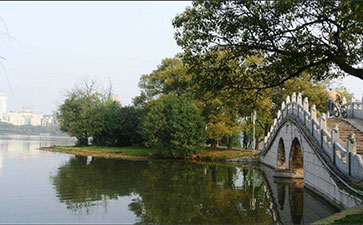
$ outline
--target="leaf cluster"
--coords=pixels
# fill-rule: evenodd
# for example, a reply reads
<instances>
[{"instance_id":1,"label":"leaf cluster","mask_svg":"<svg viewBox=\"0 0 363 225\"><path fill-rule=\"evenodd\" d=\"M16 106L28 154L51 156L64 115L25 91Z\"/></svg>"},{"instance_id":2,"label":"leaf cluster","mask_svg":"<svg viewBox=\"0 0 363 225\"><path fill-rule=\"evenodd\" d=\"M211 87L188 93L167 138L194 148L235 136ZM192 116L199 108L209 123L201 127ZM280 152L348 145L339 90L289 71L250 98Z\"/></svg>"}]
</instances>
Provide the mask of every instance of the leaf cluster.
<instances>
[{"instance_id":1,"label":"leaf cluster","mask_svg":"<svg viewBox=\"0 0 363 225\"><path fill-rule=\"evenodd\" d=\"M271 1L193 1L193 7L188 8L173 20L173 25L176 29L175 37L178 43L183 49L185 53L184 58L186 64L199 72L200 79L213 88L261 89L279 86L290 79L301 76L304 71L309 73L316 80L321 80L334 78L348 74L363 79L363 69L361 65L363 57L363 35L362 31L363 23L363 11L362 2L358 1L287 1L283 0ZM252 85L248 82L234 82L228 83L228 67L219 66L214 68L216 76L212 80L207 77L211 69L210 65L218 58L219 51L228 51L228 57L223 60L234 59L241 62L249 56L260 54L266 60L255 73L250 75L255 81ZM212 62L207 65L203 62ZM223 73L227 69L227 73Z\"/></svg>"},{"instance_id":2,"label":"leaf cluster","mask_svg":"<svg viewBox=\"0 0 363 225\"><path fill-rule=\"evenodd\" d=\"M147 113L143 122L143 127L144 135L147 139L147 145L156 149L156 154L163 157L177 158L189 156L190 154L198 152L205 142L205 122L198 109L192 102L190 96L178 96L174 94L162 95L157 99L150 102L147 107Z\"/></svg>"}]
</instances>

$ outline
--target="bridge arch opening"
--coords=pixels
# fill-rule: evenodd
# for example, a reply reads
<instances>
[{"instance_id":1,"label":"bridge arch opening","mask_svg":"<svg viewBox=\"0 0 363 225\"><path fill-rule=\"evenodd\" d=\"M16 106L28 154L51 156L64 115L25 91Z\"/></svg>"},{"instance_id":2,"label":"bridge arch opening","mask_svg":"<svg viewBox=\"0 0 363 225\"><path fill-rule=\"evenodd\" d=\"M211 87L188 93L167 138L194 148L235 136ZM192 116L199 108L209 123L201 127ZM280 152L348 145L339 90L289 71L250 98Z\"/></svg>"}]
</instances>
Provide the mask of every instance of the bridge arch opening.
<instances>
[{"instance_id":1,"label":"bridge arch opening","mask_svg":"<svg viewBox=\"0 0 363 225\"><path fill-rule=\"evenodd\" d=\"M281 137L278 144L277 161L277 166L282 169L286 169L286 162L285 147L284 142L282 138Z\"/></svg>"},{"instance_id":2,"label":"bridge arch opening","mask_svg":"<svg viewBox=\"0 0 363 225\"><path fill-rule=\"evenodd\" d=\"M303 175L304 171L303 166L303 154L299 140L296 138L295 138L292 143L290 153L289 164L290 170L299 173Z\"/></svg>"}]
</instances>

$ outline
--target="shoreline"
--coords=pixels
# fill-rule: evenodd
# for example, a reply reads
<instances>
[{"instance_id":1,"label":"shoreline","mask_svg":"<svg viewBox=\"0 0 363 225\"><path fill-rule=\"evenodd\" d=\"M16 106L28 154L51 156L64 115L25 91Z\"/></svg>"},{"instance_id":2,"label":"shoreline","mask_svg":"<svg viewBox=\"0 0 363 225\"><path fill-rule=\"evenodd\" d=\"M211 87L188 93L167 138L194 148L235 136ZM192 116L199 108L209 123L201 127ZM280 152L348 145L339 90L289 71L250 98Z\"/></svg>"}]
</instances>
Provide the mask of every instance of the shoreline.
<instances>
[{"instance_id":1,"label":"shoreline","mask_svg":"<svg viewBox=\"0 0 363 225\"><path fill-rule=\"evenodd\" d=\"M94 152L82 152L67 150L62 150L50 147L42 147L38 149L40 150L50 152L57 152L67 154L82 156L88 156L104 158L121 159L150 159L151 157L144 156L130 155L118 153L104 153L98 152L100 153Z\"/></svg>"},{"instance_id":2,"label":"shoreline","mask_svg":"<svg viewBox=\"0 0 363 225\"><path fill-rule=\"evenodd\" d=\"M56 152L81 156L87 156L107 158L118 159L140 160L155 159L164 159L162 158L158 158L152 157L152 149L138 146L124 147L88 146L76 147L78 146L52 146L48 147L42 147L38 149L42 151L52 152ZM246 150L243 151L239 150L232 150L220 149L214 150L208 149L204 149L200 152L185 158L175 159L174 160L201 161L228 162L237 161L245 161L242 159L246 159L246 162L251 160L257 152L254 152ZM169 158L165 158L165 159L170 160Z\"/></svg>"},{"instance_id":3,"label":"shoreline","mask_svg":"<svg viewBox=\"0 0 363 225\"><path fill-rule=\"evenodd\" d=\"M312 223L313 225L322 224L330 224L335 223L348 224L356 224L356 220L358 219L353 217L359 217L358 221L359 220L360 222L363 217L363 205L360 205L355 207L349 208L347 209L331 215L320 220L316 221Z\"/></svg>"}]
</instances>

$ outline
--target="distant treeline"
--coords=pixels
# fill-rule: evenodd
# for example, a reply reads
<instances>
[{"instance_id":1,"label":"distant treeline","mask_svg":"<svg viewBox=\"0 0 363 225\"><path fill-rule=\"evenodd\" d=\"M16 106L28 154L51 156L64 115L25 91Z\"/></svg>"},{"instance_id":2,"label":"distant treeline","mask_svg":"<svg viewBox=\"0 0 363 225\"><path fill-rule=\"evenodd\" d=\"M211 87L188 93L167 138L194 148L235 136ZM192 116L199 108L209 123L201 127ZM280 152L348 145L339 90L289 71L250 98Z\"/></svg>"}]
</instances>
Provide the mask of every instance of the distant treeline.
<instances>
[{"instance_id":1,"label":"distant treeline","mask_svg":"<svg viewBox=\"0 0 363 225\"><path fill-rule=\"evenodd\" d=\"M66 134L61 131L60 132L59 126L54 125L46 127L28 125L16 126L11 124L0 122L0 135L3 134L12 134L33 135L40 135L61 136L65 136Z\"/></svg>"}]
</instances>

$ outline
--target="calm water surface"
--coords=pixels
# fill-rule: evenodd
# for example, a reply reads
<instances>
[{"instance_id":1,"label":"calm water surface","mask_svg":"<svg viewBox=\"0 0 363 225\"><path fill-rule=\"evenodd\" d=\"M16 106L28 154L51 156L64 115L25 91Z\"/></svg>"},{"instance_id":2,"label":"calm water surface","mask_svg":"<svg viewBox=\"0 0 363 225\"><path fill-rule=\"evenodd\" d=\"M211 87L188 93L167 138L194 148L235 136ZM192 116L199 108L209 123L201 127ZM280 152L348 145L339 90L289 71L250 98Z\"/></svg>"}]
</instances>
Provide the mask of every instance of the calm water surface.
<instances>
[{"instance_id":1,"label":"calm water surface","mask_svg":"<svg viewBox=\"0 0 363 225\"><path fill-rule=\"evenodd\" d=\"M197 224L201 223L216 224L267 224L274 223L291 224L310 223L339 211L334 206L330 205L303 187L303 183L289 180L278 180L273 178L271 169L260 166L240 166L236 165L162 161L133 161L83 157L37 150L41 146L73 144L73 139L57 137L2 136L0 138L0 223L120 223Z\"/></svg>"}]
</instances>

